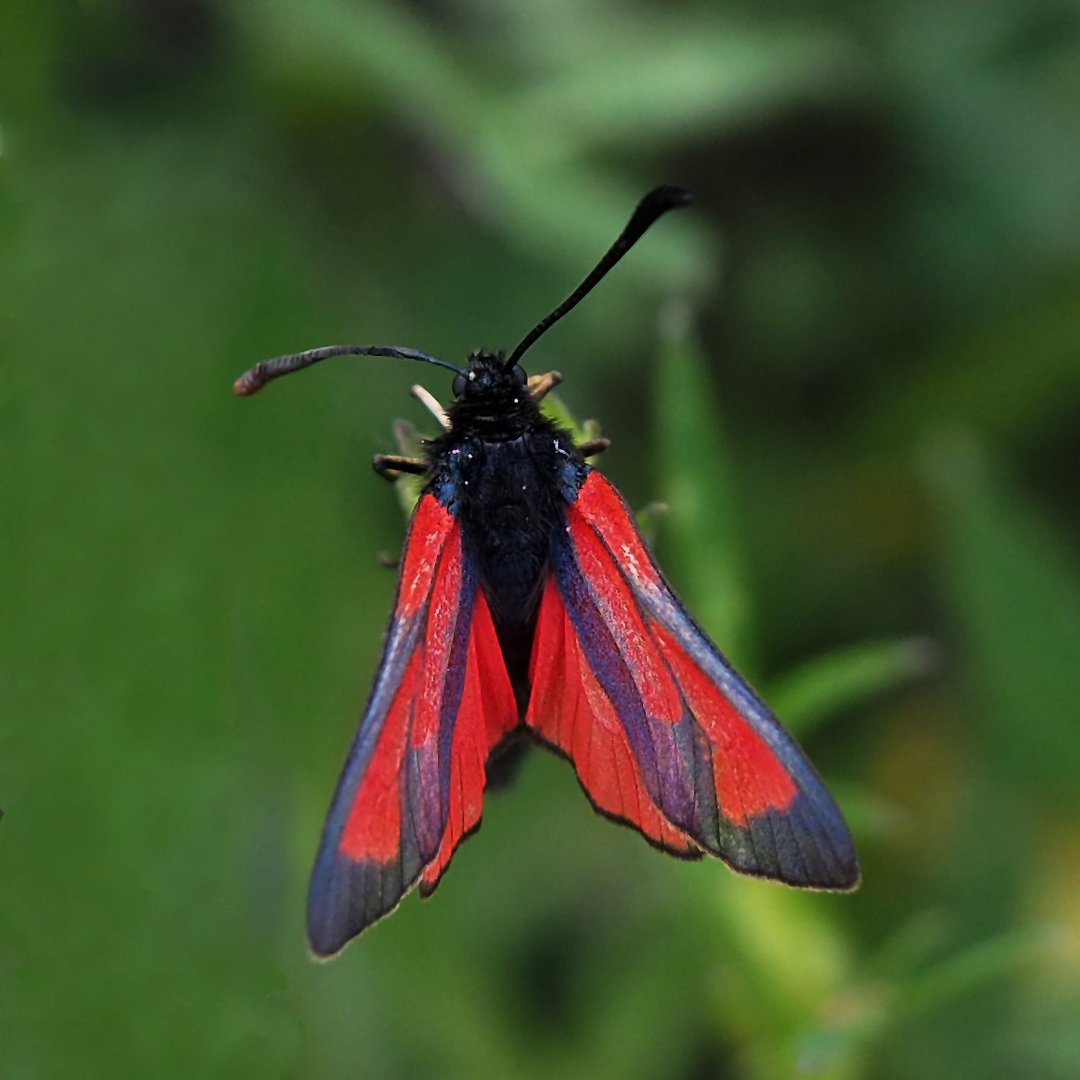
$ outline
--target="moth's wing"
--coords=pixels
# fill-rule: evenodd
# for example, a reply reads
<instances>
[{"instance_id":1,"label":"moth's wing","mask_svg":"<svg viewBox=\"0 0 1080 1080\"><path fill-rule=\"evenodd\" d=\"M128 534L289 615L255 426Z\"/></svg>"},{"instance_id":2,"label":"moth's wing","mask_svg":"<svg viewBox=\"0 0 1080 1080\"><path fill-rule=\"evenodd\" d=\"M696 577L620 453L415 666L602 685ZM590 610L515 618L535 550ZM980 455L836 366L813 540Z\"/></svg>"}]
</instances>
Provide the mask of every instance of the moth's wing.
<instances>
[{"instance_id":1,"label":"moth's wing","mask_svg":"<svg viewBox=\"0 0 1080 1080\"><path fill-rule=\"evenodd\" d=\"M622 498L598 472L590 471L567 512L566 529L556 531L540 610L532 664L533 689L526 723L571 759L583 786L596 808L639 829L653 843L684 856L712 852L740 871L805 887L848 889L858 884L859 872L851 836L835 803L798 745L683 609L653 561Z\"/></svg>"},{"instance_id":2,"label":"moth's wing","mask_svg":"<svg viewBox=\"0 0 1080 1080\"><path fill-rule=\"evenodd\" d=\"M316 955L331 955L367 926L389 912L419 880L423 893L433 890L458 844L480 821L488 753L518 722L517 708L486 601L478 585L475 566L464 547L461 525L430 493L418 502L406 540L397 593L374 686L332 801L311 879L308 900L308 936Z\"/></svg>"}]
</instances>

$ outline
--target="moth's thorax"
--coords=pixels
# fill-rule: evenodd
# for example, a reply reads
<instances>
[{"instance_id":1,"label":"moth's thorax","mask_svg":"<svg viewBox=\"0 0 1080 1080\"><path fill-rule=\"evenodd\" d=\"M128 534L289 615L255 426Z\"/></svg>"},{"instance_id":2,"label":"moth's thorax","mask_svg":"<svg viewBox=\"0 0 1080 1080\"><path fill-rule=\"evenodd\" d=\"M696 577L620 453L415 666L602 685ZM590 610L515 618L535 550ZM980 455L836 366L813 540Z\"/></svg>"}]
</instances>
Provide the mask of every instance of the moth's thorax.
<instances>
[{"instance_id":1,"label":"moth's thorax","mask_svg":"<svg viewBox=\"0 0 1080 1080\"><path fill-rule=\"evenodd\" d=\"M494 550L512 546L546 552L550 531L562 521L567 504L573 501L588 468L575 447L571 435L538 413L525 430L515 435L502 432L493 439L458 425L429 445L429 489L460 520L470 542Z\"/></svg>"}]
</instances>

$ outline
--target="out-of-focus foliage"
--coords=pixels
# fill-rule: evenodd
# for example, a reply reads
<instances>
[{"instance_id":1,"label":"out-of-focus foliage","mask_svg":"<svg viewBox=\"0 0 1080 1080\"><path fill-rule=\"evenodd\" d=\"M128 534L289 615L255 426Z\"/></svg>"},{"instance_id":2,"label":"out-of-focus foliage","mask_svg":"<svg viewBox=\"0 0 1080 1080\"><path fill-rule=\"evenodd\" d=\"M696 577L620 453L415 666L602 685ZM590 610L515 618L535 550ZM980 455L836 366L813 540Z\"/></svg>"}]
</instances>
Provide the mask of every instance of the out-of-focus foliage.
<instances>
[{"instance_id":1,"label":"out-of-focus foliage","mask_svg":"<svg viewBox=\"0 0 1080 1080\"><path fill-rule=\"evenodd\" d=\"M105 0L60 6L16 0L0 7L0 929L0 1076L130 1076L1061 1077L1080 1075L1080 607L1077 424L1080 377L1080 10L1072 0L713 3L310 0ZM511 346L593 264L644 189L661 180L687 183L698 205L664 220L586 303L530 352L530 371L562 370L561 398L575 416L599 416L614 447L600 462L635 505L668 504L647 518L663 563L691 609L791 722L850 813L865 877L856 896L806 895L731 876L721 864L670 861L591 813L564 761L535 753L510 791L490 796L485 821L430 904L413 899L328 966L309 961L302 936L305 880L326 805L371 675L394 578L376 558L399 548L403 524L393 491L367 471L370 454L395 450L392 420L431 421L404 393L417 378L445 398L444 373L376 360L339 361L238 402L230 379L257 358L334 341L397 342L457 360L475 346Z\"/></svg>"}]
</instances>

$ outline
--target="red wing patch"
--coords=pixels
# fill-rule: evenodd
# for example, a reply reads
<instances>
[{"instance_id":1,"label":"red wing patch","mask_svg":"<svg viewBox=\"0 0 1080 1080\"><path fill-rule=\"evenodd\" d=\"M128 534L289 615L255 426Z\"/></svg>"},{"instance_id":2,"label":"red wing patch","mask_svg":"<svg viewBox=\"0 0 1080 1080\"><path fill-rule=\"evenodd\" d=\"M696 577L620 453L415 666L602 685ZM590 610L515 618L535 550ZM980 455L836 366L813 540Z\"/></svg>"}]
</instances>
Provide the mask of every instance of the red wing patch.
<instances>
[{"instance_id":1,"label":"red wing patch","mask_svg":"<svg viewBox=\"0 0 1080 1080\"><path fill-rule=\"evenodd\" d=\"M671 824L660 812L645 785L624 728L612 704L598 684L584 656L566 607L553 580L549 580L542 597L531 665L532 693L526 722L546 741L573 760L581 782L594 805L602 812L639 828L650 841L678 855L697 856L701 848L682 831Z\"/></svg>"},{"instance_id":2,"label":"red wing patch","mask_svg":"<svg viewBox=\"0 0 1080 1080\"><path fill-rule=\"evenodd\" d=\"M486 762L491 751L517 723L517 707L487 604L482 592L478 592L475 599L463 693L452 735L449 802L449 810L441 843L435 858L424 867L420 882L421 893L428 896L438 883L461 839L479 824L486 777Z\"/></svg>"},{"instance_id":3,"label":"red wing patch","mask_svg":"<svg viewBox=\"0 0 1080 1080\"><path fill-rule=\"evenodd\" d=\"M567 530L556 534L534 648L532 697L526 723L572 759L581 782L597 808L636 827L651 841L683 855L709 850L740 871L808 887L851 888L859 879L851 838L839 811L799 747L682 608L652 560L621 497L599 473L591 471L567 512Z\"/></svg>"},{"instance_id":4,"label":"red wing patch","mask_svg":"<svg viewBox=\"0 0 1080 1080\"><path fill-rule=\"evenodd\" d=\"M488 752L518 721L517 709L486 603L463 547L460 524L432 495L419 501L407 538L397 596L373 690L331 805L311 881L308 902L308 937L316 955L331 955L368 925L390 911L419 880L423 893L434 888L462 838L480 822Z\"/></svg>"},{"instance_id":5,"label":"red wing patch","mask_svg":"<svg viewBox=\"0 0 1080 1080\"><path fill-rule=\"evenodd\" d=\"M651 633L661 653L681 688L688 708L701 725L714 754L714 770L719 804L725 816L745 828L753 817L774 810L783 812L790 808L798 793L797 785L781 760L718 687L712 683L687 655L672 634L664 626L653 624Z\"/></svg>"}]
</instances>

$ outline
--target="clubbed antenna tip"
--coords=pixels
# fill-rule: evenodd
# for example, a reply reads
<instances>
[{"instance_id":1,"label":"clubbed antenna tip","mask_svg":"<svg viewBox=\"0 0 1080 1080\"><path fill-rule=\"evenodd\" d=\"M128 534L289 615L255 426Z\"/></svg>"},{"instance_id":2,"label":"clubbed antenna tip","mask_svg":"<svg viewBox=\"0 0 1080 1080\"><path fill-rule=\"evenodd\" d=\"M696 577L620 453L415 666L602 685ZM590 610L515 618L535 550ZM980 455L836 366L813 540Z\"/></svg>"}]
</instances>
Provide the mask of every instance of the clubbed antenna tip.
<instances>
[{"instance_id":1,"label":"clubbed antenna tip","mask_svg":"<svg viewBox=\"0 0 1080 1080\"><path fill-rule=\"evenodd\" d=\"M390 357L430 363L461 374L461 369L447 362L410 348L390 346L368 346L347 345L323 347L261 361L240 376L233 384L234 392L240 396L249 396L256 393L271 381L329 358L345 355L366 355Z\"/></svg>"},{"instance_id":2,"label":"clubbed antenna tip","mask_svg":"<svg viewBox=\"0 0 1080 1080\"><path fill-rule=\"evenodd\" d=\"M616 264L658 218L668 211L682 207L693 201L693 196L687 189L673 185L661 185L648 193L639 203L626 226L609 249L593 269L571 294L524 337L505 362L508 369L513 367L533 343L579 303Z\"/></svg>"}]
</instances>

